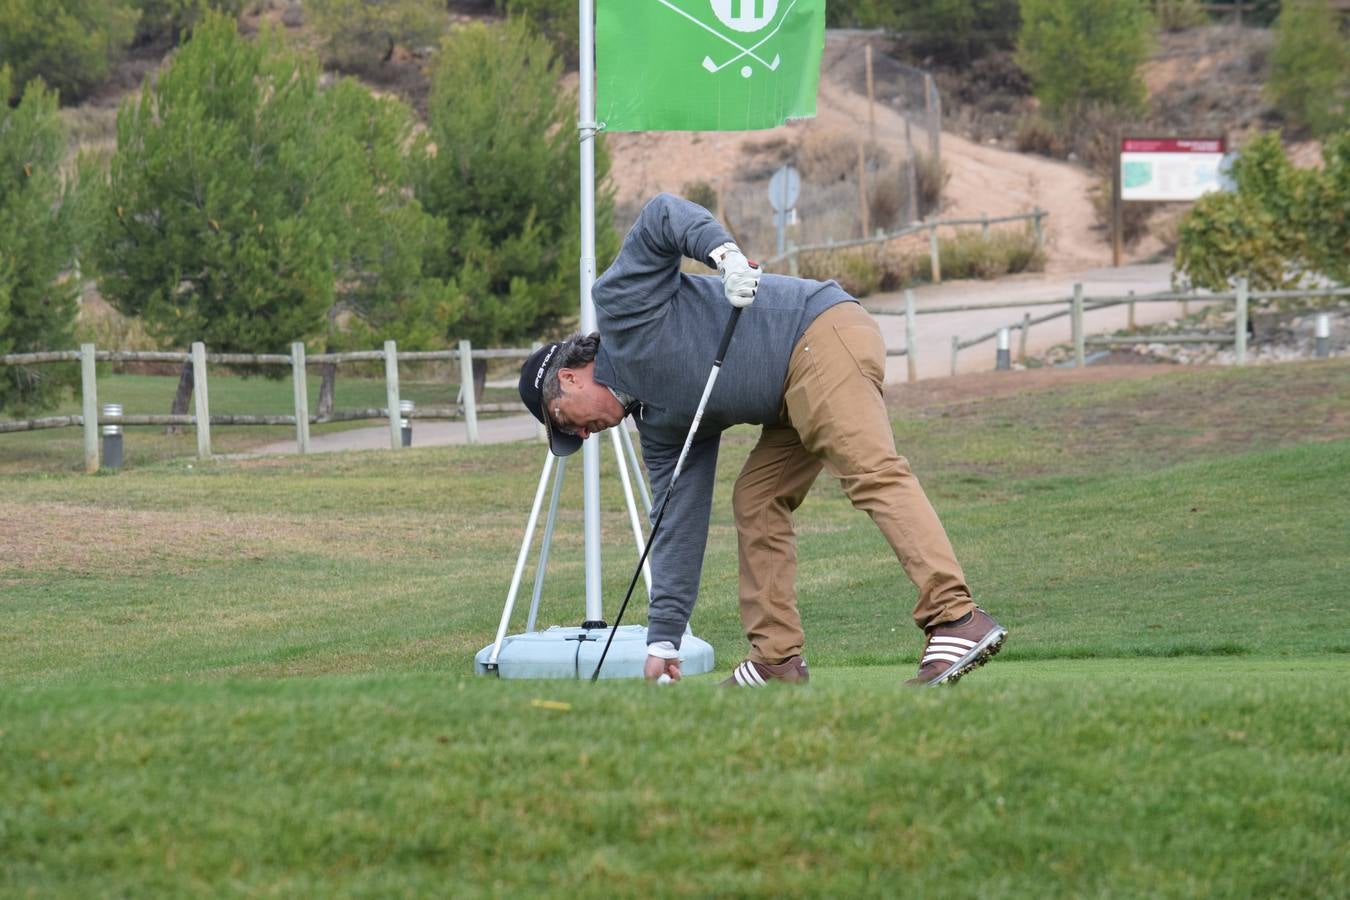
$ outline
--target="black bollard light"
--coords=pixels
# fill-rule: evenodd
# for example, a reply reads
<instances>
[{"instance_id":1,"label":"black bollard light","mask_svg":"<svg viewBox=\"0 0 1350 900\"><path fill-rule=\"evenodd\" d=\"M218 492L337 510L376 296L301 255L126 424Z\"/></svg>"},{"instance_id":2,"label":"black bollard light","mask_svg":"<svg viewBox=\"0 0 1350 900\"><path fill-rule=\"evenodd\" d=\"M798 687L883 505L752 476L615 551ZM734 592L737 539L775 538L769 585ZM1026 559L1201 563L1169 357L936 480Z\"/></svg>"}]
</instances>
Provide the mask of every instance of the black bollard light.
<instances>
[{"instance_id":1,"label":"black bollard light","mask_svg":"<svg viewBox=\"0 0 1350 900\"><path fill-rule=\"evenodd\" d=\"M401 442L403 447L410 447L412 444L412 429L411 420L415 405L413 401L409 400L401 400L399 404L401 417L400 421L401 429Z\"/></svg>"},{"instance_id":2,"label":"black bollard light","mask_svg":"<svg viewBox=\"0 0 1350 900\"><path fill-rule=\"evenodd\" d=\"M102 428L103 452L103 466L112 469L118 469L122 467L124 458L123 441L123 429L121 424L104 424ZM103 417L121 417L123 413L123 405L114 403L104 403L102 407Z\"/></svg>"}]
</instances>

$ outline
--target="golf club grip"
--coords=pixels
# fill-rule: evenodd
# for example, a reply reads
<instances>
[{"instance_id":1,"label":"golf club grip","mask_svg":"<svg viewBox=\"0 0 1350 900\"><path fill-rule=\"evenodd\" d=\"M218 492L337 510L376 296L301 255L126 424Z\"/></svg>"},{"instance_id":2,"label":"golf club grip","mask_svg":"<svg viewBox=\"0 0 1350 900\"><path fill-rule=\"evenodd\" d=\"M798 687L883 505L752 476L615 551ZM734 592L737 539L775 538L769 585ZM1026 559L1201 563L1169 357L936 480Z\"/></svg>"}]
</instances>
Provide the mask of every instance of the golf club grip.
<instances>
[{"instance_id":1,"label":"golf club grip","mask_svg":"<svg viewBox=\"0 0 1350 900\"><path fill-rule=\"evenodd\" d=\"M713 364L719 368L722 364L728 349L740 317L743 311L743 307L732 307L732 313L722 338Z\"/></svg>"}]
</instances>

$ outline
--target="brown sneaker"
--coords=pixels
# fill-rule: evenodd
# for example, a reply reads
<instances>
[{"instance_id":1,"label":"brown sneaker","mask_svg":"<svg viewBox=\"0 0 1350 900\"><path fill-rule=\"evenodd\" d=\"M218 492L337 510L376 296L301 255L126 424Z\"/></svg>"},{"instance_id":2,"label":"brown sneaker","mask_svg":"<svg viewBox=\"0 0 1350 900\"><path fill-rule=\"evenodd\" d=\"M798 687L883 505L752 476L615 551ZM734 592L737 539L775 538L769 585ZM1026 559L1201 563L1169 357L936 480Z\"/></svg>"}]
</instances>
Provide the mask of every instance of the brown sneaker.
<instances>
[{"instance_id":1,"label":"brown sneaker","mask_svg":"<svg viewBox=\"0 0 1350 900\"><path fill-rule=\"evenodd\" d=\"M916 677L907 680L905 684L911 686L931 686L954 683L998 653L1008 633L983 610L977 607L973 612L955 622L940 624L929 631Z\"/></svg>"},{"instance_id":2,"label":"brown sneaker","mask_svg":"<svg viewBox=\"0 0 1350 900\"><path fill-rule=\"evenodd\" d=\"M763 687L772 681L803 684L809 681L808 666L800 655L791 657L778 665L768 665L747 659L738 665L730 676L718 686L724 687Z\"/></svg>"}]
</instances>

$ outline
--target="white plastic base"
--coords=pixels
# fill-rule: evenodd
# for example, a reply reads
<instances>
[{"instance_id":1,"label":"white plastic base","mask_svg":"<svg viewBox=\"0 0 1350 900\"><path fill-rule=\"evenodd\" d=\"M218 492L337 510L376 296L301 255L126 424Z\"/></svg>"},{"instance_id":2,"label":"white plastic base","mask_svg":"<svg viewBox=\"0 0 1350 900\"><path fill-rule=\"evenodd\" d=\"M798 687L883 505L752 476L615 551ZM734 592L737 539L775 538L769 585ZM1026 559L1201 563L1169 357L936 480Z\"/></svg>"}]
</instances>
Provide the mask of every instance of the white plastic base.
<instances>
[{"instance_id":1,"label":"white plastic base","mask_svg":"<svg viewBox=\"0 0 1350 900\"><path fill-rule=\"evenodd\" d=\"M490 662L493 644L483 648L475 657L475 671L479 674L495 674L502 678L519 679L590 679L612 630L554 626L546 630L506 636L495 663ZM647 629L639 624L618 627L599 678L641 678L646 657ZM681 642L682 673L686 675L704 674L713 670L714 654L710 644L686 632Z\"/></svg>"}]
</instances>

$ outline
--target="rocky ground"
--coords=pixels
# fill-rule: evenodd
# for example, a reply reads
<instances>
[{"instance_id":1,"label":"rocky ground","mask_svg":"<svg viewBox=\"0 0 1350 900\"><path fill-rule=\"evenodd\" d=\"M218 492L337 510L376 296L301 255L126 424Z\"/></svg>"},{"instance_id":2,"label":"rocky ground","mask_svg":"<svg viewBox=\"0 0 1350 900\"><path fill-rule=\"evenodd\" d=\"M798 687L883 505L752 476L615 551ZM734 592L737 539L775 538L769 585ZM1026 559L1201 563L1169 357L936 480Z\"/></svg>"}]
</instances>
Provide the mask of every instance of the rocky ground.
<instances>
[{"instance_id":1,"label":"rocky ground","mask_svg":"<svg viewBox=\"0 0 1350 900\"><path fill-rule=\"evenodd\" d=\"M1256 308L1252 311L1246 355L1246 363L1269 363L1310 359L1318 357L1316 331L1319 313L1326 313L1328 321L1327 355L1331 357L1350 356L1350 299L1342 297L1302 301L1298 309L1281 308L1274 303ZM1137 342L1089 355L1090 362L1120 364L1128 361L1204 365L1232 365L1236 363L1236 353L1233 343L1167 343L1150 340L1154 337L1185 334L1232 338L1235 325L1235 311L1230 303L1205 308L1190 315L1139 330ZM1060 344L1034 359L1032 365L1055 366L1071 361L1073 354L1072 346Z\"/></svg>"}]
</instances>

